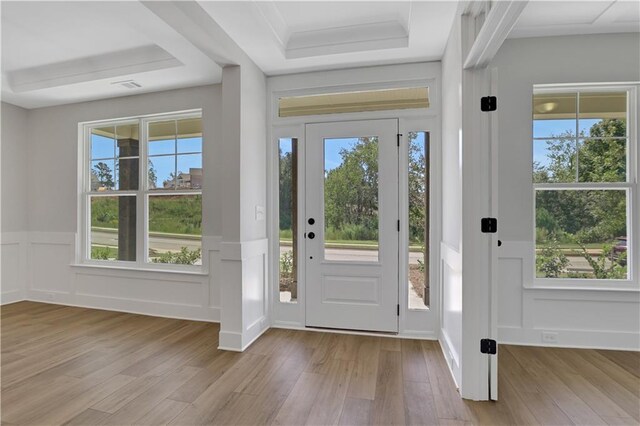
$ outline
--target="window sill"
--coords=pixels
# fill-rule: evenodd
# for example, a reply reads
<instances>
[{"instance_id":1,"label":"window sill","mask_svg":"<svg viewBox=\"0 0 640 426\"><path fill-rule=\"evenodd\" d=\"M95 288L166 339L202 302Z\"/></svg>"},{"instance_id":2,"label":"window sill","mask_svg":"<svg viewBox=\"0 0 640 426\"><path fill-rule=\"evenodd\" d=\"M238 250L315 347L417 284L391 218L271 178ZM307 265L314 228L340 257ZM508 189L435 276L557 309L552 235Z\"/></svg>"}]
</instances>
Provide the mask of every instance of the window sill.
<instances>
[{"instance_id":1,"label":"window sill","mask_svg":"<svg viewBox=\"0 0 640 426\"><path fill-rule=\"evenodd\" d=\"M73 268L81 268L104 270L147 273L160 273L165 274L165 273L200 277L209 276L208 272L204 271L196 271L156 268L146 268L132 267L117 265L105 265L82 263L69 264Z\"/></svg>"},{"instance_id":2,"label":"window sill","mask_svg":"<svg viewBox=\"0 0 640 426\"><path fill-rule=\"evenodd\" d=\"M551 279L541 280L534 280L533 285L526 285L522 288L529 290L551 290L574 291L591 291L626 292L636 293L640 291L640 286L632 280L614 280L608 281L598 280L594 282L592 281L578 280L567 282L569 280L557 279Z\"/></svg>"}]
</instances>

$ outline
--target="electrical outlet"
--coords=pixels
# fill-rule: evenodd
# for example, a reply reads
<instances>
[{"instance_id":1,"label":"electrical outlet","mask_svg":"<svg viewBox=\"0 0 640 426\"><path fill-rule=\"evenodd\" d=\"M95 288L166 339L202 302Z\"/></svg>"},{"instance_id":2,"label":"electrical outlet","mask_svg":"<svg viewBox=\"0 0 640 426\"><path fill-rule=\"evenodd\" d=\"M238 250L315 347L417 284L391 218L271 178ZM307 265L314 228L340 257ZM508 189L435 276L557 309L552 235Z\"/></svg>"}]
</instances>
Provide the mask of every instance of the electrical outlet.
<instances>
[{"instance_id":1,"label":"electrical outlet","mask_svg":"<svg viewBox=\"0 0 640 426\"><path fill-rule=\"evenodd\" d=\"M558 341L558 333L556 332L542 332L542 341L545 343L557 343Z\"/></svg>"}]
</instances>

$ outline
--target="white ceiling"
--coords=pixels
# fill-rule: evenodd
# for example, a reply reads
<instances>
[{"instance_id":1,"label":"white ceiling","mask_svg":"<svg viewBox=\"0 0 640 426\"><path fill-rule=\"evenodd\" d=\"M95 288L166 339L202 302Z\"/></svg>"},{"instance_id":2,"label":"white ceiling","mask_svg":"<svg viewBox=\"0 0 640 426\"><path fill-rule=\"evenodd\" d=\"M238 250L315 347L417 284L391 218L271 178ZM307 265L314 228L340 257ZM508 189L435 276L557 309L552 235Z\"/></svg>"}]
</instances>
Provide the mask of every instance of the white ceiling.
<instances>
[{"instance_id":1,"label":"white ceiling","mask_svg":"<svg viewBox=\"0 0 640 426\"><path fill-rule=\"evenodd\" d=\"M332 1L293 1L201 2L201 5L236 42L268 75L379 64L439 60L443 53L457 6L456 1Z\"/></svg>"},{"instance_id":2,"label":"white ceiling","mask_svg":"<svg viewBox=\"0 0 640 426\"><path fill-rule=\"evenodd\" d=\"M441 59L458 4L454 1L233 1L203 1L178 3L88 1L34 2L2 1L2 100L27 108L32 108L221 82L221 71L215 51L225 43L232 43L222 35L222 29L267 75L384 64L437 60ZM555 35L639 31L640 22L640 1L610 1L530 1L509 37L529 37ZM126 83L131 89L115 83L132 81L142 87Z\"/></svg>"},{"instance_id":3,"label":"white ceiling","mask_svg":"<svg viewBox=\"0 0 640 426\"><path fill-rule=\"evenodd\" d=\"M640 32L640 1L634 0L622 0L610 1L529 1L513 30L510 34L510 38L605 33Z\"/></svg>"},{"instance_id":4,"label":"white ceiling","mask_svg":"<svg viewBox=\"0 0 640 426\"><path fill-rule=\"evenodd\" d=\"M1 5L2 21L2 100L27 108L31 108L134 94L214 83L221 80L221 68L214 62L139 2L11 2L3 1ZM134 80L141 88L128 89L114 82Z\"/></svg>"}]
</instances>

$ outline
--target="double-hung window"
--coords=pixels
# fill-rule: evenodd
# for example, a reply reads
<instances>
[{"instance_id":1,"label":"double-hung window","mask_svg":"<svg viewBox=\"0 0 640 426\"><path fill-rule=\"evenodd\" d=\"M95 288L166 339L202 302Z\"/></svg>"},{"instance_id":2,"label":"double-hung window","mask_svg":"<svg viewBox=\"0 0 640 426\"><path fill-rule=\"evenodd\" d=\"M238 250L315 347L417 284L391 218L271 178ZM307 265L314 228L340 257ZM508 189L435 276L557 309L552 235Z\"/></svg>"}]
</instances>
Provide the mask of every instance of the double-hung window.
<instances>
[{"instance_id":1,"label":"double-hung window","mask_svg":"<svg viewBox=\"0 0 640 426\"><path fill-rule=\"evenodd\" d=\"M535 218L535 269L536 279L560 280L569 285L578 281L591 282L595 280L622 281L629 283L633 276L633 237L638 227L636 166L637 156L637 116L635 100L637 86L594 86L569 87L535 87L533 99L533 175Z\"/></svg>"},{"instance_id":2,"label":"double-hung window","mask_svg":"<svg viewBox=\"0 0 640 426\"><path fill-rule=\"evenodd\" d=\"M201 111L191 111L186 113L168 114L82 124L83 133L80 177L82 190L80 196L81 262L147 268L196 269L202 265L201 228L202 224L203 150L202 117Z\"/></svg>"}]
</instances>

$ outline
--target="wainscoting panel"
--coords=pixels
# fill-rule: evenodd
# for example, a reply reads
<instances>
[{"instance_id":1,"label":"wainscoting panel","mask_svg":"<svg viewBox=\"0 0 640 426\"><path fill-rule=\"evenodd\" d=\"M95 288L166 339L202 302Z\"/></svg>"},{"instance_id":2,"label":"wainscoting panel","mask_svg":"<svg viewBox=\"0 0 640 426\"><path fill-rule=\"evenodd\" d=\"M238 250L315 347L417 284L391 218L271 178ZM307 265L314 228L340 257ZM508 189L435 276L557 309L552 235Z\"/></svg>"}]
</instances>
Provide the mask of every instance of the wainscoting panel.
<instances>
[{"instance_id":1,"label":"wainscoting panel","mask_svg":"<svg viewBox=\"0 0 640 426\"><path fill-rule=\"evenodd\" d=\"M219 294L218 282L220 267L220 237L203 237L203 246L206 273L195 274L155 271L144 271L73 264L75 257L75 233L43 233L39 232L27 234L28 243L29 269L28 280L25 284L26 298L30 300L152 315L216 322L220 321ZM7 262L14 255L10 254L7 258Z\"/></svg>"},{"instance_id":2,"label":"wainscoting panel","mask_svg":"<svg viewBox=\"0 0 640 426\"><path fill-rule=\"evenodd\" d=\"M440 275L441 279L442 303L441 327L439 340L446 360L456 383L459 386L461 382L461 374L460 361L462 345L462 259L459 251L445 243L441 243L441 251L442 259Z\"/></svg>"},{"instance_id":3,"label":"wainscoting panel","mask_svg":"<svg viewBox=\"0 0 640 426\"><path fill-rule=\"evenodd\" d=\"M27 247L25 237L25 233L18 232L2 233L2 241L0 247L1 271L1 276L0 280L1 286L1 297L0 304L12 303L17 301L24 300L25 296L27 266Z\"/></svg>"},{"instance_id":4,"label":"wainscoting panel","mask_svg":"<svg viewBox=\"0 0 640 426\"><path fill-rule=\"evenodd\" d=\"M640 350L640 293L632 291L613 291L570 289L536 288L533 282L534 264L533 243L528 241L504 241L499 253L499 261L498 330L500 343L528 345L633 350Z\"/></svg>"}]
</instances>

